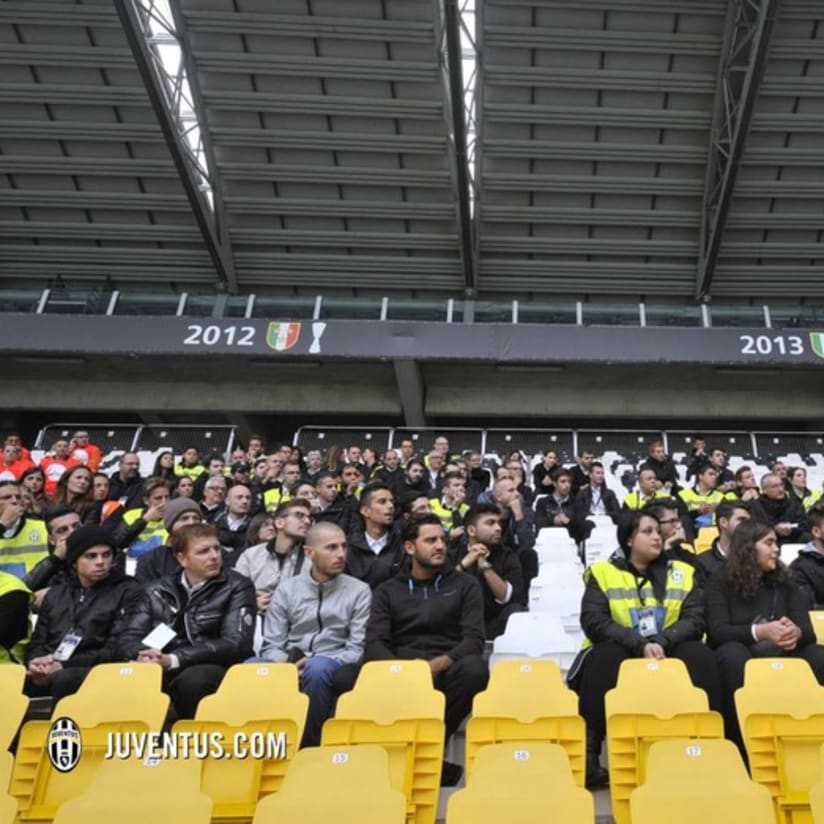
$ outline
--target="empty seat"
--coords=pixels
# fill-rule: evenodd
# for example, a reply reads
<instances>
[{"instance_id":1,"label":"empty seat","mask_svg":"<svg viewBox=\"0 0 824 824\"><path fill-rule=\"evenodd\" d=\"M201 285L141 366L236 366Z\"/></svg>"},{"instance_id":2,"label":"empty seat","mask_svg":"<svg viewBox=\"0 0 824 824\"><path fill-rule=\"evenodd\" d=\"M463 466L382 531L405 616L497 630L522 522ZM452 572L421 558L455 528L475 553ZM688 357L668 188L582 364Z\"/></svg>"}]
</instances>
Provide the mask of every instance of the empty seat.
<instances>
[{"instance_id":1,"label":"empty seat","mask_svg":"<svg viewBox=\"0 0 824 824\"><path fill-rule=\"evenodd\" d=\"M0 751L6 750L13 740L25 716L29 703L28 697L23 694L23 687L25 679L25 667L17 664L5 664L0 667L0 706L2 710L0 714Z\"/></svg>"},{"instance_id":2,"label":"empty seat","mask_svg":"<svg viewBox=\"0 0 824 824\"><path fill-rule=\"evenodd\" d=\"M221 820L249 819L254 815L255 807L261 798L278 791L301 739L308 706L308 697L299 691L297 668L292 664L251 663L235 665L228 670L217 692L201 700L194 720L178 721L173 731L222 736L227 747L238 735L243 744L254 742L265 748L264 757L227 760L210 756L202 761L202 789L214 802L213 818Z\"/></svg>"},{"instance_id":3,"label":"empty seat","mask_svg":"<svg viewBox=\"0 0 824 824\"><path fill-rule=\"evenodd\" d=\"M298 752L278 793L267 797L258 804L254 818L254 824L281 824L292 821L306 824L403 824L406 817L406 797L391 786L388 757L385 748L378 746L362 745L349 747L313 747Z\"/></svg>"},{"instance_id":4,"label":"empty seat","mask_svg":"<svg viewBox=\"0 0 824 824\"><path fill-rule=\"evenodd\" d=\"M735 692L735 700L739 723L750 763L750 771L754 780L766 787L774 801L778 822L810 821L809 789L820 780L820 752L824 739L824 689L818 685L808 664L802 659L754 659L746 663L744 686Z\"/></svg>"},{"instance_id":5,"label":"empty seat","mask_svg":"<svg viewBox=\"0 0 824 824\"><path fill-rule=\"evenodd\" d=\"M594 817L594 802L591 794L577 785L573 778L566 752L559 745L543 742L521 742L489 745L479 751L473 772L465 788L454 793L448 801L446 824L498 824L503 821L512 821L521 824L543 824L547 821L558 821L564 824L592 824Z\"/></svg>"},{"instance_id":6,"label":"empty seat","mask_svg":"<svg viewBox=\"0 0 824 824\"><path fill-rule=\"evenodd\" d=\"M712 544L718 536L718 528L714 526L707 526L699 528L697 536L694 542L694 553L699 554L708 551L712 548Z\"/></svg>"},{"instance_id":7,"label":"empty seat","mask_svg":"<svg viewBox=\"0 0 824 824\"><path fill-rule=\"evenodd\" d=\"M90 821L117 821L126 824L144 824L148 819L154 824L209 824L212 812L212 801L200 789L200 772L198 762L193 759L132 759L104 761L92 782L80 797L69 800L60 806L55 817L56 824L86 824Z\"/></svg>"},{"instance_id":8,"label":"empty seat","mask_svg":"<svg viewBox=\"0 0 824 824\"><path fill-rule=\"evenodd\" d=\"M607 746L610 775L610 791L613 815L617 824L629 824L629 799L634 789L644 782L648 750L653 742L664 739L681 738L723 738L723 721L718 713L709 711L706 692L692 685L684 663L677 659L650 660L646 659L633 659L622 662L616 687L606 693Z\"/></svg>"},{"instance_id":9,"label":"empty seat","mask_svg":"<svg viewBox=\"0 0 824 824\"><path fill-rule=\"evenodd\" d=\"M487 689L475 696L472 714L466 729L466 756L467 774L471 778L479 752L492 744L518 741L522 743L540 741L557 743L562 746L567 755L576 783L583 788L585 777L585 723L578 713L578 697L565 687L558 665L553 660L500 661L493 668Z\"/></svg>"},{"instance_id":10,"label":"empty seat","mask_svg":"<svg viewBox=\"0 0 824 824\"><path fill-rule=\"evenodd\" d=\"M580 649L580 633L570 633L566 631L560 618L549 613L533 613L526 612L510 615L504 634L495 639L490 664L493 665L502 660L515 660L523 658L538 658L555 660L564 672L568 670Z\"/></svg>"},{"instance_id":11,"label":"empty seat","mask_svg":"<svg viewBox=\"0 0 824 824\"><path fill-rule=\"evenodd\" d=\"M62 802L83 795L109 749L109 732L138 733L159 732L165 720L169 699L161 690L162 669L157 664L117 663L98 665L92 668L77 693L67 696L59 702L53 713L53 719L70 718L80 730L82 738L82 755L76 767L69 772L59 772L51 764L46 749L52 722L34 721L25 724L21 732L9 793L19 801L19 822L51 820Z\"/></svg>"},{"instance_id":12,"label":"empty seat","mask_svg":"<svg viewBox=\"0 0 824 824\"><path fill-rule=\"evenodd\" d=\"M322 731L322 745L334 747L356 744L378 744L387 749L392 787L403 792L407 802L407 820L419 824L434 824L437 812L445 737L444 721L445 696L433 688L431 671L426 661L389 660L369 662L362 667L354 690L340 696L334 718L327 720Z\"/></svg>"},{"instance_id":13,"label":"empty seat","mask_svg":"<svg viewBox=\"0 0 824 824\"><path fill-rule=\"evenodd\" d=\"M809 613L811 624L816 636L817 643L824 644L824 611L820 610L811 610Z\"/></svg>"},{"instance_id":14,"label":"empty seat","mask_svg":"<svg viewBox=\"0 0 824 824\"><path fill-rule=\"evenodd\" d=\"M702 824L706 822L723 821L727 824L774 824L775 818L769 793L761 786L751 780L735 745L725 740L676 740L654 742L649 749L645 783L633 791L630 802L632 824L658 824L662 821L672 824Z\"/></svg>"}]
</instances>

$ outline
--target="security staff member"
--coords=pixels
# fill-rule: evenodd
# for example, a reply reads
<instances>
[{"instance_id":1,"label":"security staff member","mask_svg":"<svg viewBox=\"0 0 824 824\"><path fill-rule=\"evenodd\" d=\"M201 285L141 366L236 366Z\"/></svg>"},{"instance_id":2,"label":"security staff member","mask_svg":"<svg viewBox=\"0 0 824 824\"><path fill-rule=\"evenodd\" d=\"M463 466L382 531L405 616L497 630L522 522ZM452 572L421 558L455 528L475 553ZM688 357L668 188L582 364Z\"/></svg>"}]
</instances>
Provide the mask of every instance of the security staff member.
<instances>
[{"instance_id":1,"label":"security staff member","mask_svg":"<svg viewBox=\"0 0 824 824\"><path fill-rule=\"evenodd\" d=\"M16 576L6 573L0 572L0 665L11 663L23 664L29 633L29 608L31 593L28 587Z\"/></svg>"},{"instance_id":2,"label":"security staff member","mask_svg":"<svg viewBox=\"0 0 824 824\"><path fill-rule=\"evenodd\" d=\"M48 535L44 521L26 517L19 486L16 481L0 481L0 571L6 572L22 579L43 559L48 556Z\"/></svg>"},{"instance_id":3,"label":"security staff member","mask_svg":"<svg viewBox=\"0 0 824 824\"><path fill-rule=\"evenodd\" d=\"M587 725L587 751L586 782L588 787L602 786L608 782L608 774L598 763L606 730L604 701L606 692L616 685L621 663L626 659L641 657L652 659L674 657L683 660L695 685L707 690L711 709L721 709L721 686L717 666L711 651L700 642L705 626L701 593L694 585L694 569L686 563L665 558L658 519L646 512L632 512L618 530L619 550L607 560L594 563L585 574L586 587L582 601L581 626L586 636L582 651L568 674L569 684L579 691L579 710Z\"/></svg>"},{"instance_id":4,"label":"security staff member","mask_svg":"<svg viewBox=\"0 0 824 824\"><path fill-rule=\"evenodd\" d=\"M464 517L470 506L465 503L466 491L466 483L462 475L457 472L451 472L444 475L441 498L433 497L429 499L431 512L438 516L444 529L452 541L463 534ZM457 531L453 536L453 530Z\"/></svg>"},{"instance_id":5,"label":"security staff member","mask_svg":"<svg viewBox=\"0 0 824 824\"><path fill-rule=\"evenodd\" d=\"M679 498L686 507L696 529L713 525L715 521L715 510L727 495L716 488L718 477L718 470L711 464L707 464L698 470L697 482L694 487L682 489L679 493ZM735 499L734 494L728 493L730 499Z\"/></svg>"}]
</instances>

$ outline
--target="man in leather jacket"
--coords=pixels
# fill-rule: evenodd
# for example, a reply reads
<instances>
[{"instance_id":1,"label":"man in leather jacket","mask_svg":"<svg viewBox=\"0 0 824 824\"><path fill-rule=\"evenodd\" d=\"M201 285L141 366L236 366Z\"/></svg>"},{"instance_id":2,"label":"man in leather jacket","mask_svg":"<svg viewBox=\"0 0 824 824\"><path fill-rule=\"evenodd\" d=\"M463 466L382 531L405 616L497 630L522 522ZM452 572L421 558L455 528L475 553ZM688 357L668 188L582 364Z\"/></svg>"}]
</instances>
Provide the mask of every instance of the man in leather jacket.
<instances>
[{"instance_id":1,"label":"man in leather jacket","mask_svg":"<svg viewBox=\"0 0 824 824\"><path fill-rule=\"evenodd\" d=\"M36 626L26 653L27 677L26 691L32 695L51 694L55 701L76 691L95 664L126 660L124 648L139 642L130 624L144 606L145 595L140 586L114 565L115 542L104 528L89 525L81 527L71 534L66 543L65 565L68 577L62 582L50 587L43 601Z\"/></svg>"},{"instance_id":2,"label":"man in leather jacket","mask_svg":"<svg viewBox=\"0 0 824 824\"><path fill-rule=\"evenodd\" d=\"M143 608L136 617L133 626L138 641L127 650L128 657L137 661L159 663L164 671L164 690L168 692L179 718L193 718L200 700L217 690L228 667L244 660L252 654L256 605L253 585L247 578L222 566L223 555L216 528L207 524L193 524L173 533L171 546L182 571L149 583L146 589L148 597Z\"/></svg>"}]
</instances>

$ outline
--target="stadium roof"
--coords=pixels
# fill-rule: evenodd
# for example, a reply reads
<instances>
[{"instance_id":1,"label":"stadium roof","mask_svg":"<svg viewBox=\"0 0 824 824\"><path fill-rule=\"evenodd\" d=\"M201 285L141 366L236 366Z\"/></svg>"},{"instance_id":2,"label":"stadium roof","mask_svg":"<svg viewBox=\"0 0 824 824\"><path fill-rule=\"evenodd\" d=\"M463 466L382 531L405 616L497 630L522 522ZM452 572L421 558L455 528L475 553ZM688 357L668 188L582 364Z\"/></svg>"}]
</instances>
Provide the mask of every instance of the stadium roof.
<instances>
[{"instance_id":1,"label":"stadium roof","mask_svg":"<svg viewBox=\"0 0 824 824\"><path fill-rule=\"evenodd\" d=\"M132 284L245 293L296 290L532 297L630 294L685 299L705 296L824 297L824 39L818 36L824 8L817 0L694 0L688 3L627 0L474 0L478 28L461 37L460 12L471 0L176 0L161 32L162 0L93 1L8 0L0 3L0 287L54 282ZM465 46L470 37L479 48L472 121L477 123L477 145L467 154ZM172 45L183 50L177 76L161 63Z\"/></svg>"}]
</instances>

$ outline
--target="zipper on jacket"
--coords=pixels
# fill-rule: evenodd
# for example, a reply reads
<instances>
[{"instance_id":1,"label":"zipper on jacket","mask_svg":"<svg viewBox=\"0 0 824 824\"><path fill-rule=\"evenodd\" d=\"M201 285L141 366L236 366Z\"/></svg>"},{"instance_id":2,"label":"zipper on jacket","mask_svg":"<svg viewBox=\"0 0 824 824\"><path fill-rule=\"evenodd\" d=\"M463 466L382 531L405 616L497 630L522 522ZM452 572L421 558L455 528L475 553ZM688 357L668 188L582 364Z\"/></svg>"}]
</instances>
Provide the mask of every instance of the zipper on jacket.
<instances>
[{"instance_id":1,"label":"zipper on jacket","mask_svg":"<svg viewBox=\"0 0 824 824\"><path fill-rule=\"evenodd\" d=\"M318 630L312 637L309 644L309 652L313 650L314 641L318 635L323 631L323 624L321 612L323 600L323 585L318 585L318 603L316 616L318 624Z\"/></svg>"}]
</instances>

